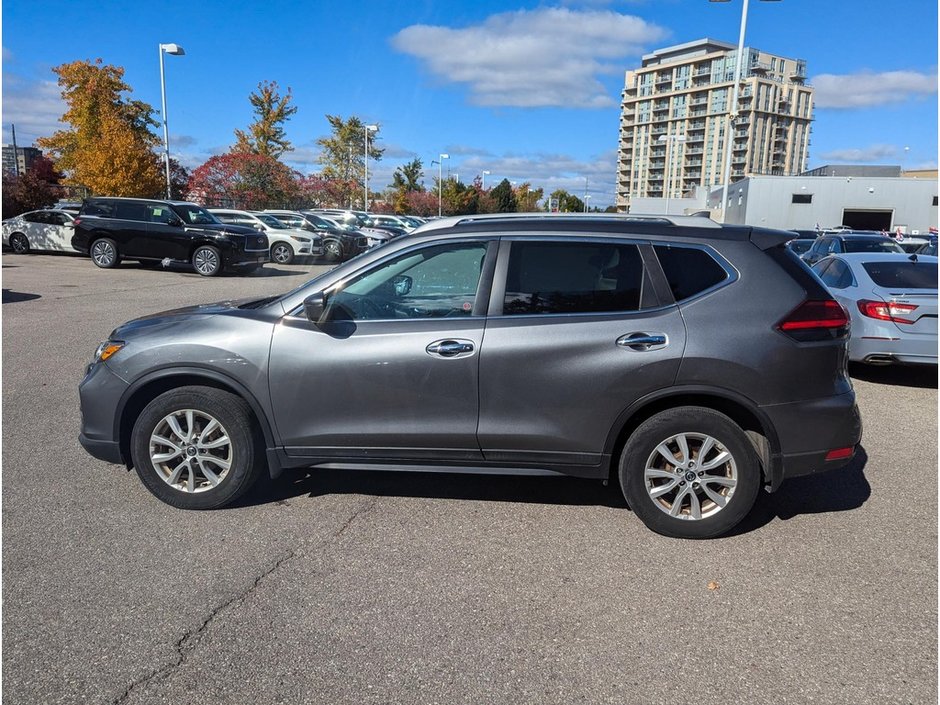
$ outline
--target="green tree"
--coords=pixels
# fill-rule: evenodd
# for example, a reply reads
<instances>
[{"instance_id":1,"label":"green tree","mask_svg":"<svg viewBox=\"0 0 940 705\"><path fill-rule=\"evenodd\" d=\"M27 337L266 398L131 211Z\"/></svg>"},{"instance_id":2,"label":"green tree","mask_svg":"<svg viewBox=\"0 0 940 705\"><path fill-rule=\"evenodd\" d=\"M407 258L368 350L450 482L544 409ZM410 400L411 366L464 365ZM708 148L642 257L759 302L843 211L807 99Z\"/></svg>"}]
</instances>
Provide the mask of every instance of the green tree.
<instances>
[{"instance_id":1,"label":"green tree","mask_svg":"<svg viewBox=\"0 0 940 705\"><path fill-rule=\"evenodd\" d=\"M543 195L543 188L532 189L530 182L525 182L514 189L514 193L517 203L517 208L519 212L532 212L537 210L537 204Z\"/></svg>"},{"instance_id":2,"label":"green tree","mask_svg":"<svg viewBox=\"0 0 940 705\"><path fill-rule=\"evenodd\" d=\"M422 162L418 157L411 161L398 167L393 175L393 179L390 189L389 199L396 213L403 214L409 212L408 193L425 190L421 182L424 175Z\"/></svg>"},{"instance_id":3,"label":"green tree","mask_svg":"<svg viewBox=\"0 0 940 705\"><path fill-rule=\"evenodd\" d=\"M341 182L341 203L358 202L362 195L365 172L365 138L366 126L356 115L344 120L341 116L326 115L332 132L329 136L316 139L321 151L318 161L323 167L321 174L326 179ZM369 161L380 161L384 153L384 149L376 145L379 133L379 129L369 134Z\"/></svg>"},{"instance_id":4,"label":"green tree","mask_svg":"<svg viewBox=\"0 0 940 705\"><path fill-rule=\"evenodd\" d=\"M564 190L560 189L553 192L550 196L550 200L557 200L558 204L558 210L561 212L583 212L585 208L584 202L579 198L571 194Z\"/></svg>"},{"instance_id":5,"label":"green tree","mask_svg":"<svg viewBox=\"0 0 940 705\"><path fill-rule=\"evenodd\" d=\"M152 197L161 193L165 185L160 159L154 151L160 139L150 130L158 125L153 116L153 107L141 101L128 99L125 95L133 90L123 80L124 68L104 64L100 58L95 61L77 61L54 67L67 109L60 120L68 125L67 129L56 131L51 137L38 139L36 144L53 154L56 168L66 175L65 184L88 187L93 193L112 195Z\"/></svg>"},{"instance_id":6,"label":"green tree","mask_svg":"<svg viewBox=\"0 0 940 705\"><path fill-rule=\"evenodd\" d=\"M278 158L293 148L286 136L283 124L297 112L297 107L290 105L292 94L289 86L285 95L281 97L277 81L258 83L258 92L249 95L249 99L256 115L255 121L249 125L248 131L235 130L236 142L231 151L237 153L257 154Z\"/></svg>"},{"instance_id":7,"label":"green tree","mask_svg":"<svg viewBox=\"0 0 940 705\"><path fill-rule=\"evenodd\" d=\"M505 213L517 211L517 201L510 182L504 178L497 186L491 189L489 195L492 201L494 207L493 212Z\"/></svg>"}]
</instances>

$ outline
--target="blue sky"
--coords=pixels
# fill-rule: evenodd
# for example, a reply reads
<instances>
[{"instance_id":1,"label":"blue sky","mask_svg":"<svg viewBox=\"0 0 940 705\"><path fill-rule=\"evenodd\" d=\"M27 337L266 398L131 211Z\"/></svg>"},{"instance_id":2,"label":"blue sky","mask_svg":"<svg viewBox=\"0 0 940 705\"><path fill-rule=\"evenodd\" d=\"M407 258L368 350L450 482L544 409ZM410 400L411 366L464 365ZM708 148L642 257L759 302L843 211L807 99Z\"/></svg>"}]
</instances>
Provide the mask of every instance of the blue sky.
<instances>
[{"instance_id":1,"label":"blue sky","mask_svg":"<svg viewBox=\"0 0 940 705\"><path fill-rule=\"evenodd\" d=\"M316 139L329 132L324 114L354 115L378 124L386 158L370 167L370 186L383 187L397 166L417 156L423 160L428 184L438 168L429 162L446 152L445 168L468 182L486 168L488 184L503 178L583 195L586 181L592 207L613 203L620 93L625 69L639 66L643 52L704 37L737 43L742 0L718 3L701 0L560 0L550 3L479 0L471 3L385 0L229 2L118 2L103 0L95 5L58 1L6 0L2 5L3 84L2 141L10 142L10 123L16 124L18 145L51 133L63 111L51 67L74 60L99 58L124 67L135 97L160 109L158 43L175 41L186 49L185 57L166 57L167 94L172 153L193 168L233 144L233 131L252 121L248 95L264 79L292 89L298 111L286 128L296 150L284 160L305 173L318 171ZM907 168L937 168L937 1L750 0L746 44L782 56L806 59L810 84L817 89L809 168L829 163L901 164Z\"/></svg>"}]
</instances>

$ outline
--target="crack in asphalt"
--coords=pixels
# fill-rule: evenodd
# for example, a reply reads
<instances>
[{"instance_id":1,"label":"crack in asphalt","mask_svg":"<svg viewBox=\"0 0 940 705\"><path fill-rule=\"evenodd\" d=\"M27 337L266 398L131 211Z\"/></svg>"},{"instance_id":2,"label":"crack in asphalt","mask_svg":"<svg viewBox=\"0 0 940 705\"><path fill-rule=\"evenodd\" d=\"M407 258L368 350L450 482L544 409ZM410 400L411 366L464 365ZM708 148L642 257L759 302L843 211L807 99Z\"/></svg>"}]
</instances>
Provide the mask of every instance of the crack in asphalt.
<instances>
[{"instance_id":1,"label":"crack in asphalt","mask_svg":"<svg viewBox=\"0 0 940 705\"><path fill-rule=\"evenodd\" d=\"M134 691L156 679L164 680L182 666L197 646L202 636L213 622L222 612L245 601L264 579L276 572L283 564L297 556L298 549L292 549L280 557L268 568L261 573L243 590L212 610L197 628L188 630L175 642L176 660L157 669L131 682L123 692L112 701L112 705L121 705L127 702ZM332 541L340 537L357 518L372 510L377 502L377 498L373 497L356 509L337 531L333 532L313 548L313 552L321 550Z\"/></svg>"}]
</instances>

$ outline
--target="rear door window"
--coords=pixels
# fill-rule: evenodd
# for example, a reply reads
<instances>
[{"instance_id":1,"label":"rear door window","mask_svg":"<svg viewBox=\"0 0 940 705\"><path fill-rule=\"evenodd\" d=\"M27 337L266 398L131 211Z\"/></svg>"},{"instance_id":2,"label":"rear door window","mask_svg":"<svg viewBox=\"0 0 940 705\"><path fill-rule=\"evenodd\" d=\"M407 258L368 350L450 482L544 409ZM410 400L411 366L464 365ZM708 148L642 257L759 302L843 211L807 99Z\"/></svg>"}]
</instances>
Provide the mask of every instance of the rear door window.
<instances>
[{"instance_id":1,"label":"rear door window","mask_svg":"<svg viewBox=\"0 0 940 705\"><path fill-rule=\"evenodd\" d=\"M938 289L938 265L934 262L927 262L893 261L891 262L866 262L861 265L877 286L892 289Z\"/></svg>"},{"instance_id":2,"label":"rear door window","mask_svg":"<svg viewBox=\"0 0 940 705\"><path fill-rule=\"evenodd\" d=\"M118 219L145 222L149 221L149 211L146 204L134 202L117 202L115 217Z\"/></svg>"},{"instance_id":3,"label":"rear door window","mask_svg":"<svg viewBox=\"0 0 940 705\"><path fill-rule=\"evenodd\" d=\"M705 250L689 247L666 245L655 245L654 248L674 297L677 302L688 299L716 286L730 278L729 272Z\"/></svg>"},{"instance_id":4,"label":"rear door window","mask_svg":"<svg viewBox=\"0 0 940 705\"><path fill-rule=\"evenodd\" d=\"M503 310L503 315L597 313L637 311L640 307L643 267L638 247L634 244L593 242L544 242L518 241L512 243L509 261Z\"/></svg>"}]
</instances>

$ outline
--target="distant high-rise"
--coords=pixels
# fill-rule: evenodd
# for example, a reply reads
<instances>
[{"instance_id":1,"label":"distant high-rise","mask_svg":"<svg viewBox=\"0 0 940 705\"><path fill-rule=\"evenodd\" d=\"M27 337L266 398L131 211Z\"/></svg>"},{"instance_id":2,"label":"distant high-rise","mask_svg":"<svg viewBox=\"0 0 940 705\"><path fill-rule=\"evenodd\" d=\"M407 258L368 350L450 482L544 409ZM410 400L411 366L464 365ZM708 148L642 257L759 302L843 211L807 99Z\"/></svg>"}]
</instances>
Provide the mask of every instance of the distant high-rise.
<instances>
[{"instance_id":1,"label":"distant high-rise","mask_svg":"<svg viewBox=\"0 0 940 705\"><path fill-rule=\"evenodd\" d=\"M694 191L696 186L716 186L722 184L737 46L707 38L655 51L642 57L642 68L626 71L622 103L618 157L617 207L624 211L634 197L678 197ZM796 175L806 170L812 115L813 89L805 85L806 69L805 61L768 54L745 46L741 72L738 116L733 127L731 182L749 175Z\"/></svg>"},{"instance_id":2,"label":"distant high-rise","mask_svg":"<svg viewBox=\"0 0 940 705\"><path fill-rule=\"evenodd\" d=\"M34 147L17 147L15 156L14 149L12 144L2 144L2 171L12 173L16 172L15 160L18 161L18 167L20 175L26 173L31 167L36 158L42 156L42 151Z\"/></svg>"}]
</instances>

